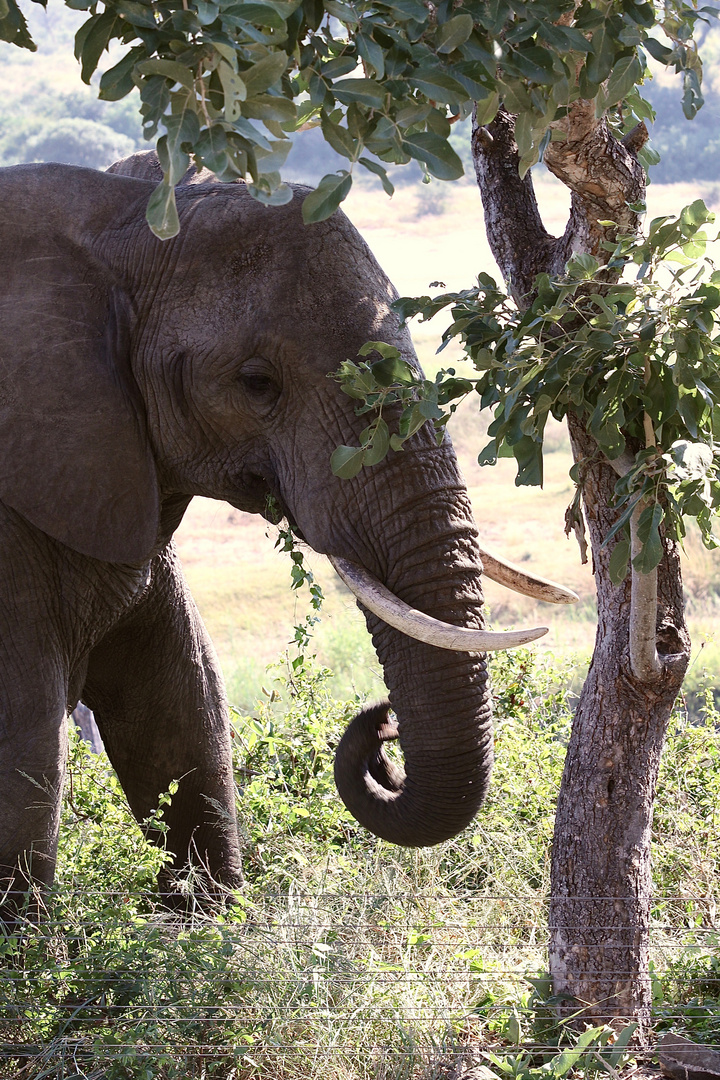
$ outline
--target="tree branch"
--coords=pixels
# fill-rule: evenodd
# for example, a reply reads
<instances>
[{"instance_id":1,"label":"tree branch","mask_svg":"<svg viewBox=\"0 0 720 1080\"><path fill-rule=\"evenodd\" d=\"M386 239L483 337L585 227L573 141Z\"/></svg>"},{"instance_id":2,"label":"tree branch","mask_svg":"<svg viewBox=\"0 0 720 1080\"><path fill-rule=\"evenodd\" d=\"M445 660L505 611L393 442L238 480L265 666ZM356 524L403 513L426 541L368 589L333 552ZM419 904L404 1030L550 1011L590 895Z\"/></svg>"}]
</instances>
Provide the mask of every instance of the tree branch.
<instances>
[{"instance_id":1,"label":"tree branch","mask_svg":"<svg viewBox=\"0 0 720 1080\"><path fill-rule=\"evenodd\" d=\"M545 152L544 161L548 169L572 191L571 212L565 232L558 245L558 256L567 261L574 251L590 252L603 261L603 242L616 242L618 234L636 235L640 216L627 205L644 201L645 179L642 167L637 160L637 154L649 137L644 123L639 124L620 142L611 134L606 120L595 118L595 102L580 100L572 106L567 117L552 124L554 136ZM614 222L617 227L599 225L604 219Z\"/></svg>"},{"instance_id":2,"label":"tree branch","mask_svg":"<svg viewBox=\"0 0 720 1080\"><path fill-rule=\"evenodd\" d=\"M533 288L536 274L547 271L557 241L543 226L530 173L521 179L518 172L519 156L514 133L515 118L502 107L494 120L486 127L477 124L475 112L473 118L472 145L476 176L483 204L487 237L492 253L515 300L521 307L525 306Z\"/></svg>"}]
</instances>

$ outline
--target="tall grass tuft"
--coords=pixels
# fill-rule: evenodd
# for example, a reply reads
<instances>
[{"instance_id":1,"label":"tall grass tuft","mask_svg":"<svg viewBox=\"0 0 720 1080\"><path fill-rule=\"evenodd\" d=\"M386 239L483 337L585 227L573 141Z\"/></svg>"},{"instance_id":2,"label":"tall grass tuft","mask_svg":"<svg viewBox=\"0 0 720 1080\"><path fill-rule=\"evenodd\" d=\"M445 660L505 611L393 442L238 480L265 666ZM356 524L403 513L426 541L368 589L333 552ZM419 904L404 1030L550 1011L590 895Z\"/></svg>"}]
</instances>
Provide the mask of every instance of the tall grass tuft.
<instances>
[{"instance_id":1,"label":"tall grass tuft","mask_svg":"<svg viewBox=\"0 0 720 1080\"><path fill-rule=\"evenodd\" d=\"M234 715L237 793L245 881L223 907L213 906L192 878L185 881L190 913L183 920L161 908L153 883L166 855L143 839L105 756L93 757L73 735L57 878L40 924L25 923L0 941L0 1076L148 1080L152 1078L218 1077L224 1080L399 1080L457 1080L471 1064L487 1079L606 1075L620 1066L629 1050L607 1029L594 1029L573 1042L554 1023L545 954L549 858L555 802L572 715L571 668L556 668L525 649L492 661L497 715L495 780L487 804L465 834L435 849L402 850L375 839L361 829L340 804L332 779L332 751L359 701L336 701L328 669L285 663L266 673L261 703ZM681 708L675 717L659 787L654 838L657 896L653 909L653 960L658 1026L716 1039L720 1027L715 927L720 848L717 807L720 781L720 720L709 691L701 714L691 721ZM153 823L162 825L162 801Z\"/></svg>"}]
</instances>

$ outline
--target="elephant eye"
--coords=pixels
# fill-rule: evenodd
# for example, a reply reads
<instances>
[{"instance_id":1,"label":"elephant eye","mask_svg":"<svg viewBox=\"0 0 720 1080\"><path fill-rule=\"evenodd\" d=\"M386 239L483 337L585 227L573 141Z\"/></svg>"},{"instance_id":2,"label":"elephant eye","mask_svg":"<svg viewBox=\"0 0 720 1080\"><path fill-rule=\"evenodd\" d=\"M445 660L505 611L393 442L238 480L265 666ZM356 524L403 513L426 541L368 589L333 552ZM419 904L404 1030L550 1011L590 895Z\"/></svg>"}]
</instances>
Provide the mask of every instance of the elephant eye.
<instances>
[{"instance_id":1,"label":"elephant eye","mask_svg":"<svg viewBox=\"0 0 720 1080\"><path fill-rule=\"evenodd\" d=\"M280 393L280 389L276 381L266 368L261 368L250 363L244 366L239 375L239 383L245 394L256 404L266 406L273 405Z\"/></svg>"}]
</instances>

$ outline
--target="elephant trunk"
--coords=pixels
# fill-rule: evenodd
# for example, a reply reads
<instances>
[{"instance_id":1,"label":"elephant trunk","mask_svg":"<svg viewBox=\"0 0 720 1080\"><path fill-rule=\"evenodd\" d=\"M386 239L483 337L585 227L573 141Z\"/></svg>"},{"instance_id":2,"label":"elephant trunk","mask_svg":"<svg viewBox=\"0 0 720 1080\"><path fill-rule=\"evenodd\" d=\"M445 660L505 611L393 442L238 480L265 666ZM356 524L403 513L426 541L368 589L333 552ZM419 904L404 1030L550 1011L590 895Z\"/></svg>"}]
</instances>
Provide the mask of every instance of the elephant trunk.
<instances>
[{"instance_id":1,"label":"elephant trunk","mask_svg":"<svg viewBox=\"0 0 720 1080\"><path fill-rule=\"evenodd\" d=\"M339 793L354 816L369 830L388 841L406 846L430 846L457 835L471 821L487 793L493 757L491 709L487 668L484 654L452 652L413 640L365 610L366 619L384 672L390 701L364 710L353 720L342 739L336 755L335 776ZM395 560L388 570L385 583L402 600L427 614L457 626L482 627L481 565L476 535L468 516L455 524L451 535L446 532ZM404 772L385 755L384 743L398 737L404 756ZM398 721L388 716L390 706Z\"/></svg>"}]
</instances>

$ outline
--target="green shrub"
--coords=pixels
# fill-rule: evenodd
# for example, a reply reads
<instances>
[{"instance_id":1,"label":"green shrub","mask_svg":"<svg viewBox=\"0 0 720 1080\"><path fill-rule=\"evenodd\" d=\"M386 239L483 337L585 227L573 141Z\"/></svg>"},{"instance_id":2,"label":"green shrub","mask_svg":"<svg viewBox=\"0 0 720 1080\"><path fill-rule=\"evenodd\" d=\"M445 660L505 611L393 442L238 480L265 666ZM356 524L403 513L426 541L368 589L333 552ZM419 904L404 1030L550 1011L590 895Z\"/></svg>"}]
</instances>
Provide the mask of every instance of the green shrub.
<instances>
[{"instance_id":1,"label":"green shrub","mask_svg":"<svg viewBox=\"0 0 720 1080\"><path fill-rule=\"evenodd\" d=\"M318 1079L331 1073L340 1080L429 1080L487 1050L496 1078L605 1074L598 1056L614 1050L601 1031L563 1057L549 1006L545 951L549 860L554 808L571 718L571 672L522 649L492 661L497 716L495 777L487 805L464 835L434 849L402 850L373 838L357 825L338 800L331 775L334 747L360 701L336 702L327 669L289 662L267 673L263 705L234 717L236 766L245 884L228 908L196 911L182 921L158 906L154 882L166 856L143 839L105 756L93 757L73 733L56 884L47 899L47 917L38 925L26 924L0 942L0 1076L137 1080L185 1077ZM720 730L711 695L700 724L691 723L680 709L674 719L659 785L654 837L658 898L652 911L657 1024L713 1039L718 1033L717 954L711 931L717 875Z\"/></svg>"}]
</instances>

